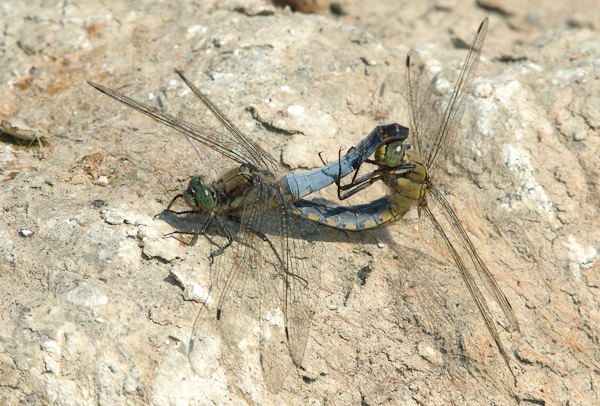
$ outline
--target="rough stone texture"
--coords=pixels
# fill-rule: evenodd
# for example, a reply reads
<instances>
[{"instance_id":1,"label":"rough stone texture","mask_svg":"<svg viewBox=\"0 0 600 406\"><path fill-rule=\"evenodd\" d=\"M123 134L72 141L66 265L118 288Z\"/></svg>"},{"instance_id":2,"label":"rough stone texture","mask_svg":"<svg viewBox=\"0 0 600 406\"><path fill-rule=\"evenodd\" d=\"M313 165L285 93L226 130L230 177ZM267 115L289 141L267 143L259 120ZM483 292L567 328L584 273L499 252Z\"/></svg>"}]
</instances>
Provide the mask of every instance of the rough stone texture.
<instances>
[{"instance_id":1,"label":"rough stone texture","mask_svg":"<svg viewBox=\"0 0 600 406\"><path fill-rule=\"evenodd\" d=\"M51 143L42 147L12 146L2 137L0 200L0 404L174 404L432 405L447 404L499 404L597 405L600 364L600 279L597 258L600 247L600 97L600 42L597 30L600 12L595 1L573 3L559 0L542 9L507 2L505 15L449 0L403 3L391 1L365 6L366 2L340 2L345 16L298 15L262 2L137 3L135 8L116 1L76 2L3 3L0 7L0 119L15 123L25 120ZM199 237L191 247L163 235L186 224L153 219L193 173L216 178L233 163L195 144L196 151L183 137L101 95L86 84L87 79L116 88L137 99L156 105L158 96L168 111L207 125L216 124L171 71L176 66L212 97L246 133L294 170L319 167L318 151L329 161L336 159L339 148L354 145L375 126L379 85L392 72L401 72L407 49L416 48L429 66L456 72L466 52L451 45L470 41L480 20L489 15L490 28L459 138L438 183L473 237L479 251L509 299L521 324L521 334L499 327L516 376L515 386L453 264L419 239L415 214L389 228L358 234L322 230L326 246L321 295L302 369L290 375L278 395L264 388L256 347L251 341L241 350L251 369L240 375L220 367L211 377L194 376L186 357L189 334L200 304L186 299L203 297L208 287L210 242ZM365 202L384 192L380 185L349 203ZM406 113L389 120L407 124ZM327 190L322 196L334 200L335 191Z\"/></svg>"}]
</instances>

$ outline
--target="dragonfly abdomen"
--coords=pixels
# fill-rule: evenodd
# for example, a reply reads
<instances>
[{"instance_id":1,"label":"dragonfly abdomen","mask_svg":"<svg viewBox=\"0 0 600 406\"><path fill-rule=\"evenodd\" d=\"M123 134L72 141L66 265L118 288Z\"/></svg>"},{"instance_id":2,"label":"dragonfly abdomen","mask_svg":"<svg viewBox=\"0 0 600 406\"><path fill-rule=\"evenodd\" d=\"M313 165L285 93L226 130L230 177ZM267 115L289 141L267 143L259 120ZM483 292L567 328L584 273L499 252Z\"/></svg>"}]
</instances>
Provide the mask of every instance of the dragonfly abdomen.
<instances>
[{"instance_id":1,"label":"dragonfly abdomen","mask_svg":"<svg viewBox=\"0 0 600 406\"><path fill-rule=\"evenodd\" d=\"M306 200L301 200L296 203L297 209L310 220L333 228L352 231L357 231L374 228L388 224L397 221L407 213L412 205L406 206L402 206L398 204L390 197L383 197L369 204L349 206L330 206Z\"/></svg>"}]
</instances>

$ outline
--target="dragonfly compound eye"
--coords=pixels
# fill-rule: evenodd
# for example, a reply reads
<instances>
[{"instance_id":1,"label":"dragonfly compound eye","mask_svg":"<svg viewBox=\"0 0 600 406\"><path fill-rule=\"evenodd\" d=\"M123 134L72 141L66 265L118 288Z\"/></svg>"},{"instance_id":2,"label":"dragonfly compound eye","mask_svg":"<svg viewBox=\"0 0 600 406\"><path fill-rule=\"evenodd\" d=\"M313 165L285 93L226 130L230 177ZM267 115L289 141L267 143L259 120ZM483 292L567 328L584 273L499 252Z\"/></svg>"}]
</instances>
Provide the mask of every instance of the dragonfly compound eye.
<instances>
[{"instance_id":1,"label":"dragonfly compound eye","mask_svg":"<svg viewBox=\"0 0 600 406\"><path fill-rule=\"evenodd\" d=\"M212 190L209 186L205 186L201 177L193 177L190 181L184 193L184 199L189 206L199 211L204 212L212 210L216 205L215 200L215 196Z\"/></svg>"},{"instance_id":2,"label":"dragonfly compound eye","mask_svg":"<svg viewBox=\"0 0 600 406\"><path fill-rule=\"evenodd\" d=\"M385 157L385 161L387 165L391 167L395 167L401 164L404 158L405 154L405 147L401 141L395 141L388 145L386 150Z\"/></svg>"}]
</instances>

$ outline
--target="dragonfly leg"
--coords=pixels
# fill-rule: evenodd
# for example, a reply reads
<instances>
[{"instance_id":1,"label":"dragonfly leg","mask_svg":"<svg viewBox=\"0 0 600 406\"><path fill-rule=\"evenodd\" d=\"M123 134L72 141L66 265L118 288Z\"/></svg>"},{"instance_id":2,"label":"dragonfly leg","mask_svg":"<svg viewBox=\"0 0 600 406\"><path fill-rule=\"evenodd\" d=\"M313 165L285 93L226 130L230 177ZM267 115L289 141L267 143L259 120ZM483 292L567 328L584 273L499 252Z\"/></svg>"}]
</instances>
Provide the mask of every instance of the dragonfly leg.
<instances>
[{"instance_id":1,"label":"dragonfly leg","mask_svg":"<svg viewBox=\"0 0 600 406\"><path fill-rule=\"evenodd\" d=\"M264 241L270 246L277 259L279 263L283 265L283 262L279 254L274 246L268 237L263 233L259 231L251 231Z\"/></svg>"},{"instance_id":2,"label":"dragonfly leg","mask_svg":"<svg viewBox=\"0 0 600 406\"><path fill-rule=\"evenodd\" d=\"M324 166L327 166L327 164L325 160L323 159L322 155L323 151L320 151L318 154L319 157L321 161Z\"/></svg>"},{"instance_id":3,"label":"dragonfly leg","mask_svg":"<svg viewBox=\"0 0 600 406\"><path fill-rule=\"evenodd\" d=\"M375 171L359 179L356 184L351 184L338 187L338 199L343 200L347 199L350 197L381 179L381 176ZM340 193L345 190L350 190L345 193Z\"/></svg>"},{"instance_id":4,"label":"dragonfly leg","mask_svg":"<svg viewBox=\"0 0 600 406\"><path fill-rule=\"evenodd\" d=\"M183 198L183 194L178 194L171 200L167 207L164 211L166 212L171 211L171 208L172 206L178 198Z\"/></svg>"},{"instance_id":5,"label":"dragonfly leg","mask_svg":"<svg viewBox=\"0 0 600 406\"><path fill-rule=\"evenodd\" d=\"M283 261L279 255L279 254L274 246L267 236L263 233L259 231L251 231L264 241L268 243L280 264L283 267L284 275L289 276L295 277L301 280L305 285L306 286L308 286L308 282L306 279L299 276L293 273L289 272Z\"/></svg>"},{"instance_id":6,"label":"dragonfly leg","mask_svg":"<svg viewBox=\"0 0 600 406\"><path fill-rule=\"evenodd\" d=\"M354 171L354 174L350 183L345 185L341 185L341 164L338 168L338 176L336 183L338 190L338 199L344 200L350 197L359 191L380 179L380 177L377 170L372 172L357 179L358 174L362 165L364 162L372 164L376 164L376 162L369 159L359 162ZM356 149L352 147L346 152L349 153ZM338 159L341 161L341 148L340 150ZM346 193L341 192L356 188Z\"/></svg>"},{"instance_id":7,"label":"dragonfly leg","mask_svg":"<svg viewBox=\"0 0 600 406\"><path fill-rule=\"evenodd\" d=\"M337 187L338 185L338 198L339 196L339 190L342 186L341 185L341 176L342 178L341 172L342 170L341 165L338 165L338 176L336 182ZM354 182L358 172L359 171L362 164L362 160L355 169L355 173L352 179L351 185ZM338 162L342 163L341 162L341 158L342 160L341 154L342 148L340 148L338 152ZM351 153L356 149L352 146L348 151L347 153Z\"/></svg>"},{"instance_id":8,"label":"dragonfly leg","mask_svg":"<svg viewBox=\"0 0 600 406\"><path fill-rule=\"evenodd\" d=\"M216 218L219 226L228 241L224 246L219 248L216 250L211 252L209 256L209 264L212 265L214 261L214 257L221 255L224 251L226 249L233 243L233 239L229 231L225 226L222 221L222 219L218 216L212 216ZM210 216L209 219L201 231L202 234L204 234L211 220Z\"/></svg>"},{"instance_id":9,"label":"dragonfly leg","mask_svg":"<svg viewBox=\"0 0 600 406\"><path fill-rule=\"evenodd\" d=\"M188 235L192 235L196 236L205 234L208 227L211 223L213 219L216 216L211 214L204 225L200 231L191 232L185 231L181 231L177 230L164 235L166 236L165 237L177 234Z\"/></svg>"},{"instance_id":10,"label":"dragonfly leg","mask_svg":"<svg viewBox=\"0 0 600 406\"><path fill-rule=\"evenodd\" d=\"M223 223L221 218L216 214L211 212L207 220L200 231L188 232L190 231L181 231L177 230L172 232L165 235L165 237L177 234L186 235L190 235L194 236L205 235L208 228L215 218L220 228L227 239L227 243L222 247L216 250L211 252L209 256L209 264L212 265L214 261L214 257L222 254L232 243L233 239L230 233ZM197 213L192 211L191 213ZM179 214L181 213L173 212Z\"/></svg>"},{"instance_id":11,"label":"dragonfly leg","mask_svg":"<svg viewBox=\"0 0 600 406\"><path fill-rule=\"evenodd\" d=\"M197 214L198 212L192 210L188 211L177 211L169 210L167 213L166 209L164 212L159 214L160 215L170 213L177 215L192 214Z\"/></svg>"},{"instance_id":12,"label":"dragonfly leg","mask_svg":"<svg viewBox=\"0 0 600 406\"><path fill-rule=\"evenodd\" d=\"M351 183L344 185L337 184L338 188L338 197L340 200L344 200L348 198L381 179L382 179L381 174L382 170L376 170L357 179L356 180L357 169ZM397 175L407 173L415 169L415 164L404 164L393 168L393 172ZM374 164L375 163L367 159L365 162ZM342 194L341 191L349 191Z\"/></svg>"},{"instance_id":13,"label":"dragonfly leg","mask_svg":"<svg viewBox=\"0 0 600 406\"><path fill-rule=\"evenodd\" d=\"M194 211L190 211L178 212L171 210L172 205L173 205L178 198L183 198L183 194L178 194L171 200L166 209L165 209L160 213L154 216L154 220L155 219L160 216L170 213L177 214L177 215L194 213Z\"/></svg>"}]
</instances>

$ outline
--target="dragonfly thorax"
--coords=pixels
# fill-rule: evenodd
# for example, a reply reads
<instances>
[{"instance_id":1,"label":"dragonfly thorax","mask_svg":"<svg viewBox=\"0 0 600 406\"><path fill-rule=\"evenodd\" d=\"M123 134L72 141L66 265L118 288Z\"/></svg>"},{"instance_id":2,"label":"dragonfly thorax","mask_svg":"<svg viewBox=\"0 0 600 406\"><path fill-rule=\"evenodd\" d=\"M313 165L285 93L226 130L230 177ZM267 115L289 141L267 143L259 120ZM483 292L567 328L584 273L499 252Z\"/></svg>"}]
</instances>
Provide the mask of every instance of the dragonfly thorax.
<instances>
[{"instance_id":1,"label":"dragonfly thorax","mask_svg":"<svg viewBox=\"0 0 600 406\"><path fill-rule=\"evenodd\" d=\"M403 158L402 166L398 165L397 168L391 167L381 171L381 178L386 185L391 189L393 197L397 204L403 207L421 205L424 201L429 184L429 179L425 165L422 159L415 155L406 152ZM407 170L408 165L411 169Z\"/></svg>"},{"instance_id":2,"label":"dragonfly thorax","mask_svg":"<svg viewBox=\"0 0 600 406\"><path fill-rule=\"evenodd\" d=\"M216 205L216 193L213 187L205 184L202 177L193 177L189 182L187 187L183 194L185 202L196 211L203 212L207 212L213 210Z\"/></svg>"}]
</instances>

